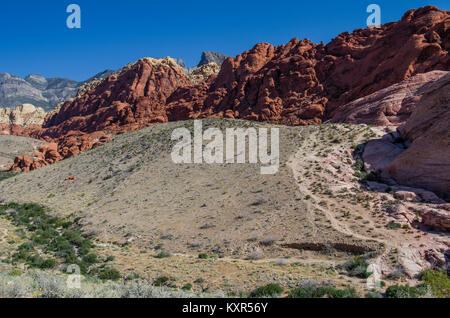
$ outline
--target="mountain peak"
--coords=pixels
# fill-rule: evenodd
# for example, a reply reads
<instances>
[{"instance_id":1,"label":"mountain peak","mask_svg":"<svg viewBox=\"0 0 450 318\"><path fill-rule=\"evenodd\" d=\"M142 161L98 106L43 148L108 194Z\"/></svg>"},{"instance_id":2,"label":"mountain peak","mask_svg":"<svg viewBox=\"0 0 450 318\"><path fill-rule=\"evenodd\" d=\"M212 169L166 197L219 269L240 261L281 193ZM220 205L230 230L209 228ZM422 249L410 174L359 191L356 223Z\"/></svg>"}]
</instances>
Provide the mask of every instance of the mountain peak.
<instances>
[{"instance_id":1,"label":"mountain peak","mask_svg":"<svg viewBox=\"0 0 450 318\"><path fill-rule=\"evenodd\" d=\"M199 63L197 67L199 67L213 62L214 63L215 63L220 67L223 63L228 57L228 56L221 53L209 51L204 51L202 54L200 63Z\"/></svg>"}]
</instances>

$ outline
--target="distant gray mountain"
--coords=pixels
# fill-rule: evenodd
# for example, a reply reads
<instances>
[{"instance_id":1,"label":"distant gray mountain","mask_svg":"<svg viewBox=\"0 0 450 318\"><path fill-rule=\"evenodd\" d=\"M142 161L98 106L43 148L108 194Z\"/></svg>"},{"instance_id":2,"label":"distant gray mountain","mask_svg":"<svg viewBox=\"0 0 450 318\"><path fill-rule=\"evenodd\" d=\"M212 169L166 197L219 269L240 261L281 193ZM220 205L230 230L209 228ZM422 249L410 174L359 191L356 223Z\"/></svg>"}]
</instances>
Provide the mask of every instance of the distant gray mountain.
<instances>
[{"instance_id":1,"label":"distant gray mountain","mask_svg":"<svg viewBox=\"0 0 450 318\"><path fill-rule=\"evenodd\" d=\"M229 56L216 52L206 51L202 53L202 55L201 60L197 67L199 67L203 65L208 64L212 62L216 63L220 67L223 63Z\"/></svg>"},{"instance_id":2,"label":"distant gray mountain","mask_svg":"<svg viewBox=\"0 0 450 318\"><path fill-rule=\"evenodd\" d=\"M28 103L38 107L42 107L46 111L52 111L56 105L68 99L75 97L79 88L84 82L79 82L68 79L60 78L46 78L40 75L31 74L23 79L17 76L6 73L0 73L0 108L14 108L20 105ZM112 74L116 71L107 70L95 75L96 78L102 78Z\"/></svg>"},{"instance_id":3,"label":"distant gray mountain","mask_svg":"<svg viewBox=\"0 0 450 318\"><path fill-rule=\"evenodd\" d=\"M114 70L108 69L102 72L98 73L84 82L82 83L86 83L92 81L94 79L98 79L105 78L116 73L117 71L118 70Z\"/></svg>"}]
</instances>

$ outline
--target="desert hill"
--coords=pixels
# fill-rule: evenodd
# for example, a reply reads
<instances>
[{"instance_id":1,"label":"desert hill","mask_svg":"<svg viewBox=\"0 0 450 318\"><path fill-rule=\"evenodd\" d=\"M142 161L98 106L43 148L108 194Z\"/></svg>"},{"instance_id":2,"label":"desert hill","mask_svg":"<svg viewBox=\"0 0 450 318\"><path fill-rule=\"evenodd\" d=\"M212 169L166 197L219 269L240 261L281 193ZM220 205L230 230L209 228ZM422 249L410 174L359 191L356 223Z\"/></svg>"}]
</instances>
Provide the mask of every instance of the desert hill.
<instances>
[{"instance_id":1,"label":"desert hill","mask_svg":"<svg viewBox=\"0 0 450 318\"><path fill-rule=\"evenodd\" d=\"M193 270L183 259L199 253L215 254L225 259L277 259L286 257L292 262L310 262L317 259L336 265L355 254L373 253L371 262L380 265L385 276L400 270L412 279L424 268L444 266L449 236L442 236L438 227L433 231L427 230L429 225L439 226L440 219L429 211L446 213L447 205L426 203L436 197L427 191L402 187L385 185L385 189L374 192L366 183L360 183L361 172L353 149L371 139L383 136L387 132L363 125L327 124L321 126L293 127L280 126L280 170L276 175L266 176L260 174L258 165L245 164L225 165L175 165L170 158L173 143L170 139L173 129L179 127L192 129L193 121L159 124L133 132L115 136L111 142L49 166L13 177L0 183L0 192L6 202L35 202L49 207L59 216L79 217L83 230L117 258L116 265L126 271L137 271L155 276L162 266L166 273L180 277ZM155 249L176 257L176 267L167 264L151 265L139 256L143 251ZM273 125L235 120L209 119L203 121L204 129L211 127L273 127ZM416 191L418 200L399 202L398 197L406 192ZM267 279L255 273L248 276L267 283ZM276 270L276 278L287 274L282 270ZM391 224L399 224L404 228L396 231ZM128 266L133 258L133 269ZM420 218L424 214L423 225Z\"/></svg>"}]
</instances>

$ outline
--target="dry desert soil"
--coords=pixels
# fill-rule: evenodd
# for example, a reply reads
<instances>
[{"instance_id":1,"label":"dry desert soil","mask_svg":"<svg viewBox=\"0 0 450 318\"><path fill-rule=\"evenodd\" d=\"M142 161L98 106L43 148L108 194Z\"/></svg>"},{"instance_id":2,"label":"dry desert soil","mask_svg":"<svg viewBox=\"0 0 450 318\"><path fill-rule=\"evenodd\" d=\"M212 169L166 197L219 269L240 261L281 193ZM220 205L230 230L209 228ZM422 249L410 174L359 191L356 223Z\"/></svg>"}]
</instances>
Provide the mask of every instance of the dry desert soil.
<instances>
[{"instance_id":1,"label":"dry desert soil","mask_svg":"<svg viewBox=\"0 0 450 318\"><path fill-rule=\"evenodd\" d=\"M388 227L389 219L381 207L395 201L392 195L370 191L356 178L354 151L368 140L381 136L387 132L364 125L337 124L303 127L289 127L243 121L203 119L203 128L257 127L280 128L280 169L276 175L261 175L258 164L174 164L171 158L173 129L181 127L193 128L193 121L160 124L134 132L115 136L113 141L97 148L38 170L20 174L0 182L0 195L5 202L36 203L48 207L56 216L79 218L83 231L93 238L101 253L114 256L113 265L126 275L134 275L151 280L166 275L177 288L191 282L194 291L224 292L230 295L238 295L265 284L275 282L287 288L294 288L300 279L331 281L337 286L351 285L362 291L368 290L365 279L351 277L335 268L356 255L371 253L370 262L381 266L384 273L395 273L401 265L411 264L415 252L425 245L441 244L449 238L439 233L429 233L407 227L395 230ZM7 220L0 223L0 252L9 253L19 241ZM32 149L33 141L13 138L23 142L24 149ZM201 253L208 255L207 259L198 258ZM1 141L2 145L9 142L7 137ZM402 276L401 280L409 281L408 276ZM166 257L156 257L163 252Z\"/></svg>"}]
</instances>

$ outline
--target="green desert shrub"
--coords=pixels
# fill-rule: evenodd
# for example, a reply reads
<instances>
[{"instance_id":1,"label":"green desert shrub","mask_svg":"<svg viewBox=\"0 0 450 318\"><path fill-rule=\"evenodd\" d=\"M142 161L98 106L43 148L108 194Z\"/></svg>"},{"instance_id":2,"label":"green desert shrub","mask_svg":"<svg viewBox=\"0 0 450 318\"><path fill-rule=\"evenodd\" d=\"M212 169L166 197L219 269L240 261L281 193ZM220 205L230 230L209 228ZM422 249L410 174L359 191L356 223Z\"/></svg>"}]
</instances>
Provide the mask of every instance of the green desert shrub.
<instances>
[{"instance_id":1,"label":"green desert shrub","mask_svg":"<svg viewBox=\"0 0 450 318\"><path fill-rule=\"evenodd\" d=\"M272 283L258 288L252 291L249 296L251 298L273 297L276 297L282 294L283 290L281 286L277 284Z\"/></svg>"},{"instance_id":2,"label":"green desert shrub","mask_svg":"<svg viewBox=\"0 0 450 318\"><path fill-rule=\"evenodd\" d=\"M358 295L355 289L348 287L344 289L337 289L332 286L322 286L315 288L312 287L308 288L298 288L293 290L289 292L289 298L357 298Z\"/></svg>"},{"instance_id":3,"label":"green desert shrub","mask_svg":"<svg viewBox=\"0 0 450 318\"><path fill-rule=\"evenodd\" d=\"M319 283L313 280L304 280L299 283L299 287L290 291L288 294L288 298L357 298L358 296L357 292L353 288L347 287L343 289L337 289L333 286L329 284L325 283Z\"/></svg>"},{"instance_id":4,"label":"green desert shrub","mask_svg":"<svg viewBox=\"0 0 450 318\"><path fill-rule=\"evenodd\" d=\"M161 276L161 277L156 278L154 282L154 286L160 287L163 286L167 286L169 282L169 278L165 276Z\"/></svg>"},{"instance_id":5,"label":"green desert shrub","mask_svg":"<svg viewBox=\"0 0 450 318\"><path fill-rule=\"evenodd\" d=\"M54 268L60 265L68 265L75 264L79 266L82 274L100 274L102 279L107 279L112 276L111 280L121 276L113 270L103 268L95 269L93 265L98 263L98 257L94 250L95 246L92 241L85 237L77 223L80 220L72 221L52 216L46 208L35 204L24 204L10 203L8 204L0 205L0 215L5 217L11 221L14 225L27 228L29 235L29 241L19 246L16 253L13 254L10 261L13 264L25 263L31 268L49 269ZM47 255L50 254L56 256L47 258L42 255L41 251Z\"/></svg>"},{"instance_id":6,"label":"green desert shrub","mask_svg":"<svg viewBox=\"0 0 450 318\"><path fill-rule=\"evenodd\" d=\"M424 284L429 287L433 295L439 298L450 298L450 278L444 270L426 270L422 275L421 279Z\"/></svg>"},{"instance_id":7,"label":"green desert shrub","mask_svg":"<svg viewBox=\"0 0 450 318\"><path fill-rule=\"evenodd\" d=\"M121 277L120 272L114 268L107 266L105 267L99 271L98 277L103 280L110 280L115 281L120 279Z\"/></svg>"},{"instance_id":8,"label":"green desert shrub","mask_svg":"<svg viewBox=\"0 0 450 318\"><path fill-rule=\"evenodd\" d=\"M363 256L357 256L352 259L341 265L340 267L347 271L348 275L350 276L362 278L367 278L373 273L371 273L367 271L369 264L368 264Z\"/></svg>"},{"instance_id":9,"label":"green desert shrub","mask_svg":"<svg viewBox=\"0 0 450 318\"><path fill-rule=\"evenodd\" d=\"M419 298L427 294L428 289L425 285L414 287L410 286L394 285L395 286L390 286L386 291L386 297L389 298Z\"/></svg>"}]
</instances>

